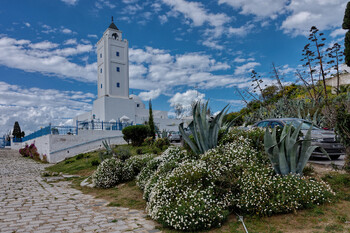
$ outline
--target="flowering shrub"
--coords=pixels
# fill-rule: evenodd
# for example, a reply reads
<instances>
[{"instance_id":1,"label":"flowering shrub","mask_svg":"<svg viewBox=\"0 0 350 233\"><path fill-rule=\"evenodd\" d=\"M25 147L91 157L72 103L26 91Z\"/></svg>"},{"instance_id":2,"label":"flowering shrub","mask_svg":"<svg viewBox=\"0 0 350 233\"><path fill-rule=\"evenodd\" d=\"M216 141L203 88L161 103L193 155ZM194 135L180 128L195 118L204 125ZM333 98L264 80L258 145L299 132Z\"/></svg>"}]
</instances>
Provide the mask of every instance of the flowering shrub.
<instances>
[{"instance_id":1,"label":"flowering shrub","mask_svg":"<svg viewBox=\"0 0 350 233\"><path fill-rule=\"evenodd\" d=\"M146 166L147 162L153 159L156 155L150 154L143 154L145 155L141 155L133 156L125 161L124 168L125 166L125 170L129 170L130 174L132 174L133 177L139 174L139 173L144 166Z\"/></svg>"},{"instance_id":2,"label":"flowering shrub","mask_svg":"<svg viewBox=\"0 0 350 233\"><path fill-rule=\"evenodd\" d=\"M242 212L260 215L267 215L290 212L299 209L328 202L334 194L326 183L317 181L310 178L293 175L283 176L276 175L270 164L263 161L249 139L243 135L235 137L232 141L217 147L208 151L199 157L189 154L179 148L170 148L161 155L149 161L137 177L137 184L144 192L143 196L147 201L147 211L150 216L165 226L174 228L178 230L194 231L208 229L215 226L220 226L227 216L230 208L240 208Z\"/></svg>"},{"instance_id":3,"label":"flowering shrub","mask_svg":"<svg viewBox=\"0 0 350 233\"><path fill-rule=\"evenodd\" d=\"M237 128L232 128L228 133L224 135L224 137L220 140L220 144L225 144L234 142L237 138L242 137L249 139L250 141L251 146L257 150L258 151L264 151L264 136L265 130L260 128L253 128L248 130L244 130Z\"/></svg>"},{"instance_id":4,"label":"flowering shrub","mask_svg":"<svg viewBox=\"0 0 350 233\"><path fill-rule=\"evenodd\" d=\"M113 187L122 181L123 168L123 164L120 160L113 158L109 158L111 159L106 159L98 166L97 170L93 173L92 178L93 184L95 187L104 188L108 188Z\"/></svg>"},{"instance_id":5,"label":"flowering shrub","mask_svg":"<svg viewBox=\"0 0 350 233\"><path fill-rule=\"evenodd\" d=\"M231 203L233 195L230 191L224 193L217 189L213 181L212 175L205 162L200 161L185 161L178 167L173 170L166 176L161 177L158 181L150 194L147 209L149 215L154 219L160 222L165 226L172 227L178 230L194 231L219 226L226 218L229 212L226 207Z\"/></svg>"},{"instance_id":6,"label":"flowering shrub","mask_svg":"<svg viewBox=\"0 0 350 233\"><path fill-rule=\"evenodd\" d=\"M245 212L260 215L270 215L280 213L285 213L300 209L309 207L316 204L317 205L330 201L330 197L334 195L334 193L326 183L322 181L319 182L313 179L292 174L284 176L274 174L273 168L255 165L243 171L239 184L240 195L237 205L240 208Z\"/></svg>"},{"instance_id":7,"label":"flowering shrub","mask_svg":"<svg viewBox=\"0 0 350 233\"><path fill-rule=\"evenodd\" d=\"M33 142L29 147L27 144L26 144L24 148L19 149L19 153L24 157L29 157L35 160L40 161L41 159L40 160L40 155L37 151L37 148Z\"/></svg>"}]
</instances>

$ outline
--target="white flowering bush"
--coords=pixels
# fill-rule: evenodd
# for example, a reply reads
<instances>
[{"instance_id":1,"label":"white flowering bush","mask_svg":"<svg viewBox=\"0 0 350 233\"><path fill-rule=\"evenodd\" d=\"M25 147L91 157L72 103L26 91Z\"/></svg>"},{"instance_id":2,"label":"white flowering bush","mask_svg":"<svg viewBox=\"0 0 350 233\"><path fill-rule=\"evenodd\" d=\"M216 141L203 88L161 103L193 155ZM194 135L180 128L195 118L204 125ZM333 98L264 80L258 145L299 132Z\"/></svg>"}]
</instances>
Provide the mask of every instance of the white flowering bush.
<instances>
[{"instance_id":1,"label":"white flowering bush","mask_svg":"<svg viewBox=\"0 0 350 233\"><path fill-rule=\"evenodd\" d=\"M147 164L141 171L137 177L137 184L144 192L144 196L143 194L144 199L148 200L149 193L151 192L154 186L160 177L165 176L175 168L179 166L180 163L184 161L199 158L195 155L189 154L188 155L186 151L182 150L178 147L170 147L159 156L148 162Z\"/></svg>"},{"instance_id":2,"label":"white flowering bush","mask_svg":"<svg viewBox=\"0 0 350 233\"><path fill-rule=\"evenodd\" d=\"M207 164L203 161L198 160L196 161L186 161L165 176L161 177L156 184L149 196L149 200L147 204L147 211L150 216L161 223L165 226L174 228L178 230L195 231L209 228L221 225L226 218L229 212L227 209L232 201L233 194L229 191L223 193L222 190L217 190L211 174L207 168Z\"/></svg>"},{"instance_id":3,"label":"white flowering bush","mask_svg":"<svg viewBox=\"0 0 350 233\"><path fill-rule=\"evenodd\" d=\"M156 155L150 154L146 154L142 155L137 155L133 156L125 161L124 168L125 172L126 172L125 176L125 180L129 180L134 178L137 174L138 175L142 168L151 160L156 157Z\"/></svg>"},{"instance_id":4,"label":"white flowering bush","mask_svg":"<svg viewBox=\"0 0 350 233\"><path fill-rule=\"evenodd\" d=\"M121 177L123 172L123 164L120 160L113 158L108 158L110 159L105 159L98 167L96 171L93 173L92 178L93 184L95 187L104 188L108 188L113 187L122 181Z\"/></svg>"},{"instance_id":5,"label":"white flowering bush","mask_svg":"<svg viewBox=\"0 0 350 233\"><path fill-rule=\"evenodd\" d=\"M143 196L147 203L147 211L150 216L165 226L184 231L195 231L207 229L221 225L232 208L239 208L243 213L262 215L270 215L280 213L285 213L315 205L321 204L329 201L334 194L327 184L307 177L302 177L295 175L282 176L276 175L270 164L264 160L249 138L241 135L233 138L232 142L228 142L208 151L199 157L187 153L179 148L170 148L161 155L149 161L143 168L137 178L137 184L144 192ZM261 132L252 132L257 134Z\"/></svg>"},{"instance_id":6,"label":"white flowering bush","mask_svg":"<svg viewBox=\"0 0 350 233\"><path fill-rule=\"evenodd\" d=\"M240 208L245 212L260 215L268 215L291 212L298 209L308 208L313 205L319 205L326 202L330 202L331 198L334 194L330 187L324 181L317 181L311 178L305 177L301 177L298 175L292 174L284 176L278 175L274 175L274 171L272 167L267 167L255 165L243 171L242 175L239 181L239 187L240 193L237 205Z\"/></svg>"}]
</instances>

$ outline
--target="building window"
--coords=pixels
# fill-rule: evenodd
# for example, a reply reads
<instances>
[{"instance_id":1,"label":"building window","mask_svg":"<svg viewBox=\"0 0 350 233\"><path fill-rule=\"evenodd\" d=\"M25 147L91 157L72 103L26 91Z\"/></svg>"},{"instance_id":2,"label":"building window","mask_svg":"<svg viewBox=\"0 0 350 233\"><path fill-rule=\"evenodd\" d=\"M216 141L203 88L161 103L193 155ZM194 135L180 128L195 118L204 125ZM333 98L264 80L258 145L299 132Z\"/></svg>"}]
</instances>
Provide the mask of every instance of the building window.
<instances>
[{"instance_id":1,"label":"building window","mask_svg":"<svg viewBox=\"0 0 350 233\"><path fill-rule=\"evenodd\" d=\"M137 107L141 106L139 105L141 104L137 104Z\"/></svg>"},{"instance_id":2,"label":"building window","mask_svg":"<svg viewBox=\"0 0 350 233\"><path fill-rule=\"evenodd\" d=\"M100 73L102 73L102 67L100 70Z\"/></svg>"},{"instance_id":3,"label":"building window","mask_svg":"<svg viewBox=\"0 0 350 233\"><path fill-rule=\"evenodd\" d=\"M119 57L119 52L116 52L116 56Z\"/></svg>"},{"instance_id":4,"label":"building window","mask_svg":"<svg viewBox=\"0 0 350 233\"><path fill-rule=\"evenodd\" d=\"M116 71L119 72L120 72L120 67L116 67Z\"/></svg>"},{"instance_id":5,"label":"building window","mask_svg":"<svg viewBox=\"0 0 350 233\"><path fill-rule=\"evenodd\" d=\"M116 87L120 88L118 87L120 87L120 83L118 81L116 84Z\"/></svg>"},{"instance_id":6,"label":"building window","mask_svg":"<svg viewBox=\"0 0 350 233\"><path fill-rule=\"evenodd\" d=\"M102 88L102 83L101 85L101 90Z\"/></svg>"},{"instance_id":7,"label":"building window","mask_svg":"<svg viewBox=\"0 0 350 233\"><path fill-rule=\"evenodd\" d=\"M102 58L102 53L100 53L100 58Z\"/></svg>"}]
</instances>

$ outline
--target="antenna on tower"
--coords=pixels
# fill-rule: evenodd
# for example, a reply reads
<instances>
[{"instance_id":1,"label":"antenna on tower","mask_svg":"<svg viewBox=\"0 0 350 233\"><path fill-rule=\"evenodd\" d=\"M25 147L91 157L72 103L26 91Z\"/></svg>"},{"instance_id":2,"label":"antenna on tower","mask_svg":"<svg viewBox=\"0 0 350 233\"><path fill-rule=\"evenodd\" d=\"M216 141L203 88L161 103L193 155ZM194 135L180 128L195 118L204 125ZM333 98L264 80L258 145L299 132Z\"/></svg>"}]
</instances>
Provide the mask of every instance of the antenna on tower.
<instances>
[{"instance_id":1,"label":"antenna on tower","mask_svg":"<svg viewBox=\"0 0 350 233\"><path fill-rule=\"evenodd\" d=\"M111 20L113 24L114 19L113 21L113 16L111 16Z\"/></svg>"}]
</instances>

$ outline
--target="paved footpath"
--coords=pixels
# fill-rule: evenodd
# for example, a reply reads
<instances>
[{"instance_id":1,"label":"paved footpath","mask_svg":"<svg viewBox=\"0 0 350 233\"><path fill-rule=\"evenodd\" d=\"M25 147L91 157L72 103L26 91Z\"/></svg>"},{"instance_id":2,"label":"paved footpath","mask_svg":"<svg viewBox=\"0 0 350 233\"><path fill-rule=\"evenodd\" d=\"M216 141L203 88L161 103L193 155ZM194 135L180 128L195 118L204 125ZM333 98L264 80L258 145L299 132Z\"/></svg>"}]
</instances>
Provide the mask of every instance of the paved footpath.
<instances>
[{"instance_id":1,"label":"paved footpath","mask_svg":"<svg viewBox=\"0 0 350 233\"><path fill-rule=\"evenodd\" d=\"M96 199L92 196L83 194L79 191L68 187L69 182L47 183L39 176L47 165L41 164L22 157L15 151L0 149L0 232L98 232L161 232L155 228L155 224L152 220L147 220L144 212L142 211L118 207L106 207L107 201Z\"/></svg>"}]
</instances>

